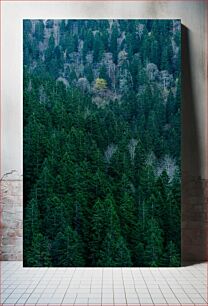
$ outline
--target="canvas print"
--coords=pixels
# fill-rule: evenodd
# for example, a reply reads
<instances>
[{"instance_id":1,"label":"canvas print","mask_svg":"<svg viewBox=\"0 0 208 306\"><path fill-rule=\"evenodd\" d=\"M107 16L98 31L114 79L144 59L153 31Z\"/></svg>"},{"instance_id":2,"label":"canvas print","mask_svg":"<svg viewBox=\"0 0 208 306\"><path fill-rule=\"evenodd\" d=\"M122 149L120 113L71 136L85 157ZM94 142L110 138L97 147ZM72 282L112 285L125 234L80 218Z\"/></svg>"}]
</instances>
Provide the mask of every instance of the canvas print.
<instances>
[{"instance_id":1,"label":"canvas print","mask_svg":"<svg viewBox=\"0 0 208 306\"><path fill-rule=\"evenodd\" d=\"M24 267L135 267L180 266L180 242L181 226L180 222L181 200L180 144L181 132L180 116L181 112L181 27L180 20L23 20L24 107Z\"/></svg>"}]
</instances>

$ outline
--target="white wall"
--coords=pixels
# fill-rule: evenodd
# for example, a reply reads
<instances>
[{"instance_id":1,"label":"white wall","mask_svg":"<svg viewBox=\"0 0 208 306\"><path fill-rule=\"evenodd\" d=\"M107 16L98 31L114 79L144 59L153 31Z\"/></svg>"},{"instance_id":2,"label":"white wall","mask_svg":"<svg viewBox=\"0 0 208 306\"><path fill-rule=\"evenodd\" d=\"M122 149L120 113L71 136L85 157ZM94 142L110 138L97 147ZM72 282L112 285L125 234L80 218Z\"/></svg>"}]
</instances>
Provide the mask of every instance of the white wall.
<instances>
[{"instance_id":1,"label":"white wall","mask_svg":"<svg viewBox=\"0 0 208 306\"><path fill-rule=\"evenodd\" d=\"M206 72L205 57L206 48L205 33L205 2L201 1L2 1L2 40L1 44L2 50L2 75L1 79L2 83L1 104L2 104L1 117L2 144L1 177L12 170L16 170L17 172L9 176L11 180L22 174L22 153L23 149L22 142L22 112L23 108L22 87L22 19L47 19L94 18L98 19L105 18L140 18L144 19L149 18L170 18L181 19L183 25L189 29L191 67L193 72L192 76L193 92L197 134L198 136L198 149L201 161L197 170L202 178L208 178L205 152L207 136L207 129L206 122L207 118L206 83L207 79L205 79ZM187 163L185 160L185 167L192 163L191 152L186 152L187 158ZM186 149L190 150L189 145Z\"/></svg>"}]
</instances>

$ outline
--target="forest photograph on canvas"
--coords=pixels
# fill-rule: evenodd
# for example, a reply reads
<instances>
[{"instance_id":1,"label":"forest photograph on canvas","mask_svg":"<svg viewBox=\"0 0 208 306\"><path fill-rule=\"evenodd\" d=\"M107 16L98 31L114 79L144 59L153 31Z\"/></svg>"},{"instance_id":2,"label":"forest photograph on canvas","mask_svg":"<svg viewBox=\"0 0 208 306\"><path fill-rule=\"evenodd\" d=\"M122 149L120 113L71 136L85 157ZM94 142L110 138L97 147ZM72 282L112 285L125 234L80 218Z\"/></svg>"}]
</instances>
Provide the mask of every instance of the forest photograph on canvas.
<instances>
[{"instance_id":1,"label":"forest photograph on canvas","mask_svg":"<svg viewBox=\"0 0 208 306\"><path fill-rule=\"evenodd\" d=\"M24 99L23 103L24 153L24 267L136 267L180 266L181 230L181 142L181 24L179 20L23 20L23 67Z\"/></svg>"}]
</instances>

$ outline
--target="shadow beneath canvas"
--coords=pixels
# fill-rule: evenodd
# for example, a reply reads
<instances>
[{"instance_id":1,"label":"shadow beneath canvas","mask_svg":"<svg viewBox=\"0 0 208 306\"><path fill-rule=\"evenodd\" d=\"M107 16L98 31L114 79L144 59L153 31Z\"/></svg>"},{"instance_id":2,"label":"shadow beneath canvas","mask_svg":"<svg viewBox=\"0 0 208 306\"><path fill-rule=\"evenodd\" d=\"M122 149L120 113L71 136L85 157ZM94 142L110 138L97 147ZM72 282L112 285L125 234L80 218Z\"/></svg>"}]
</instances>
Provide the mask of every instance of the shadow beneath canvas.
<instances>
[{"instance_id":1,"label":"shadow beneath canvas","mask_svg":"<svg viewBox=\"0 0 208 306\"><path fill-rule=\"evenodd\" d=\"M182 193L181 226L181 262L182 266L203 262L207 260L207 252L206 247L207 241L206 224L204 219L207 203L205 203L205 185L207 182L201 178L202 160L202 154L199 142L200 136L199 125L196 114L197 106L199 102L196 95L193 90L193 71L190 58L190 47L189 30L182 24L182 140L181 144L182 150L182 162L181 166L182 172Z\"/></svg>"}]
</instances>

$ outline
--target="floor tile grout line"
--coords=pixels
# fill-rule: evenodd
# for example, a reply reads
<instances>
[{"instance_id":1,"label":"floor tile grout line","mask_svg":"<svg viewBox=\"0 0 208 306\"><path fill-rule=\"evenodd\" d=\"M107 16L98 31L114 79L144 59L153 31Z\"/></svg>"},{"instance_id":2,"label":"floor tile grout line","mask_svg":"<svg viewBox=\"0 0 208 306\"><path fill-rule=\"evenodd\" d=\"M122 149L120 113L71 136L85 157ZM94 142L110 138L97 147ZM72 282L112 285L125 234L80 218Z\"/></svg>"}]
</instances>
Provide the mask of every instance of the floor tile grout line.
<instances>
[{"instance_id":1,"label":"floor tile grout line","mask_svg":"<svg viewBox=\"0 0 208 306\"><path fill-rule=\"evenodd\" d=\"M130 271L132 276L133 282L134 283L134 287L139 303L141 305L140 299L137 290L136 290L135 280L132 269ZM139 270L140 271L140 270ZM140 273L141 273L141 272Z\"/></svg>"},{"instance_id":2,"label":"floor tile grout line","mask_svg":"<svg viewBox=\"0 0 208 306\"><path fill-rule=\"evenodd\" d=\"M142 272L142 269L139 270L141 270L141 274L144 281L146 285L148 291L153 304L154 304L151 294L148 287L145 279Z\"/></svg>"},{"instance_id":3,"label":"floor tile grout line","mask_svg":"<svg viewBox=\"0 0 208 306\"><path fill-rule=\"evenodd\" d=\"M113 269L111 269L112 278L112 282L113 294L113 305L115 305L115 298L114 285L114 280Z\"/></svg>"},{"instance_id":4,"label":"floor tile grout line","mask_svg":"<svg viewBox=\"0 0 208 306\"><path fill-rule=\"evenodd\" d=\"M40 279L39 277L39 282L37 283L35 288L34 288L32 292L34 292L34 291L37 287L41 280L47 272L48 267L47 269L46 267L46 269L43 274L44 275L41 275ZM25 303L26 305L26 303L30 296L26 299ZM17 301L18 302L20 299L17 300ZM24 267L23 268L24 270ZM31 295L31 294L30 293L30 295ZM23 304L24 304L24 303L23 302Z\"/></svg>"},{"instance_id":5,"label":"floor tile grout line","mask_svg":"<svg viewBox=\"0 0 208 306\"><path fill-rule=\"evenodd\" d=\"M170 285L164 277L162 273L161 272L162 278L166 281L166 285L167 284L169 289L170 289L176 299L179 303L181 306L181 304L175 293L172 289ZM167 301L165 297L164 295L165 300ZM163 293L161 289L162 295ZM159 286L160 288L160 285Z\"/></svg>"},{"instance_id":6,"label":"floor tile grout line","mask_svg":"<svg viewBox=\"0 0 208 306\"><path fill-rule=\"evenodd\" d=\"M76 295L76 297L73 305L76 305L76 301L78 296L78 292ZM79 289L81 284L81 278L79 282L79 287L76 289ZM82 270L80 271L82 272L81 275L83 275L84 271ZM75 268L76 270L77 273L77 268ZM76 273L75 272L75 274L76 274ZM77 305L78 305L78 304L77 303Z\"/></svg>"},{"instance_id":7,"label":"floor tile grout line","mask_svg":"<svg viewBox=\"0 0 208 306\"><path fill-rule=\"evenodd\" d=\"M176 278L176 282L180 285L180 287L184 293L187 298L194 304L193 300L191 299L189 295L185 292L183 285L182 287L181 285ZM189 282L192 286L194 288L192 284ZM175 280L175 275L174 278ZM187 281L186 277L185 278Z\"/></svg>"},{"instance_id":8,"label":"floor tile grout line","mask_svg":"<svg viewBox=\"0 0 208 306\"><path fill-rule=\"evenodd\" d=\"M126 290L125 283L124 282L123 269L125 268L121 268L122 281L124 289L125 296L126 304L127 304Z\"/></svg>"},{"instance_id":9,"label":"floor tile grout line","mask_svg":"<svg viewBox=\"0 0 208 306\"><path fill-rule=\"evenodd\" d=\"M158 283L158 286L163 297L167 304L168 306L168 303ZM150 273L157 284L157 281L153 273L152 274L152 270L150 270ZM160 273L160 272L159 268L157 271ZM177 300L178 300L178 299L177 298Z\"/></svg>"},{"instance_id":10,"label":"floor tile grout line","mask_svg":"<svg viewBox=\"0 0 208 306\"><path fill-rule=\"evenodd\" d=\"M115 297L115 290L121 288L123 283L123 288L126 298L128 304L127 296L127 292L126 288L130 288L135 289L135 285L137 281L141 281L146 286L147 292L151 291L151 280L155 281L153 282L154 286L152 288L159 288L160 293L166 300L165 295L162 290L162 285L159 284L160 280L164 280L164 283L174 296L178 299L177 291L178 287L182 295L188 298L192 301L191 297L185 289L190 287L195 290L197 286L196 281L192 284L191 279L188 282L187 279L191 274L195 273L194 279L198 279L199 275L203 275L202 273L198 273L199 269L194 268L192 271L190 268L188 270L182 269L168 268L163 270L160 268L149 268L145 269L141 268L134 268L130 269L124 268L118 268L118 276L115 270L111 268L108 274L107 272L107 280L109 273L113 274L112 280L113 280L111 291L112 289ZM54 273L49 273L49 268L42 270L41 276L37 277L38 271L35 275L35 287L30 286L27 278L25 282L22 289L23 294L27 293L28 295L27 301L39 284L42 283L41 289L43 293L47 288L49 288L46 284L46 280L50 280L56 275L57 269L52 271ZM73 277L77 270L74 269L70 271L65 268L59 275L60 279L58 281L54 290L63 288L65 291L65 295L63 292L63 300L70 286L71 282L73 281ZM6 284L8 284L7 288L11 288L12 292L22 284L19 275L24 276L24 273L22 273L22 268L15 269L15 265L13 264L11 265L12 271L17 271L12 278L12 282ZM77 274L76 279L76 284L79 280L79 287L74 289L79 293L79 289L82 289L80 279L84 273L84 281L83 286L87 279L87 274L82 270ZM198 295L199 301L197 304L194 296L194 302L192 305L205 305L204 298L196 291L193 293ZM100 285L103 290L104 272L104 269L100 269L99 274L101 273L98 278L99 279L101 275L102 281ZM93 284L94 275L91 268L90 272L91 274L90 292L92 292ZM67 286L61 286L64 285L63 277L67 279L67 275L70 275L70 280L67 284ZM176 291L173 291L171 287L171 280L173 280L176 287ZM34 269L30 269L25 272L33 273ZM12 273L7 273L9 269L6 270L7 275L12 275ZM201 282L200 287L204 287L203 283ZM102 290L101 289L101 298L104 291ZM148 277L150 277L150 284L148 281ZM153 298L150 293L151 301ZM199 270L201 271L204 269L203 267ZM183 281L184 280L185 284L183 287ZM154 301L151 305L155 305ZM37 301L37 305L41 305ZM128 284L132 286L128 287Z\"/></svg>"},{"instance_id":11,"label":"floor tile grout line","mask_svg":"<svg viewBox=\"0 0 208 306\"><path fill-rule=\"evenodd\" d=\"M103 280L104 268L103 267L101 271L102 271L101 287L101 305L103 305Z\"/></svg>"},{"instance_id":12,"label":"floor tile grout line","mask_svg":"<svg viewBox=\"0 0 208 306\"><path fill-rule=\"evenodd\" d=\"M188 298L190 301L190 299L184 290L183 286L181 286L181 285L175 277L175 274L174 276L172 272L171 274L173 278L174 278L176 282L179 286L180 290L181 288L184 293ZM170 287L173 292L174 294L174 292L171 287ZM168 285L170 286L169 282Z\"/></svg>"},{"instance_id":13,"label":"floor tile grout line","mask_svg":"<svg viewBox=\"0 0 208 306\"><path fill-rule=\"evenodd\" d=\"M92 291L91 292L92 286L93 272L92 270L91 274L90 283L90 295ZM89 301L90 299L88 294L88 296L88 304L89 306Z\"/></svg>"},{"instance_id":14,"label":"floor tile grout line","mask_svg":"<svg viewBox=\"0 0 208 306\"><path fill-rule=\"evenodd\" d=\"M75 270L77 269L74 269L72 274L71 277L70 281L64 295L63 294L62 304L66 295L66 293L69 288L71 282L73 278L74 273L75 275ZM75 297L75 299L76 299L76 298Z\"/></svg>"},{"instance_id":15,"label":"floor tile grout line","mask_svg":"<svg viewBox=\"0 0 208 306\"><path fill-rule=\"evenodd\" d=\"M195 286L192 285L193 287L202 298L206 303L208 303L208 299L207 302L204 298ZM191 273L196 279L196 275L192 272ZM203 276L203 273L199 273L202 274ZM199 270L198 268L197 270Z\"/></svg>"},{"instance_id":16,"label":"floor tile grout line","mask_svg":"<svg viewBox=\"0 0 208 306\"><path fill-rule=\"evenodd\" d=\"M15 287L12 292L3 300L3 304L4 303L8 300L6 299L10 299L9 298L15 290ZM2 297L2 294L1 295Z\"/></svg>"}]
</instances>

